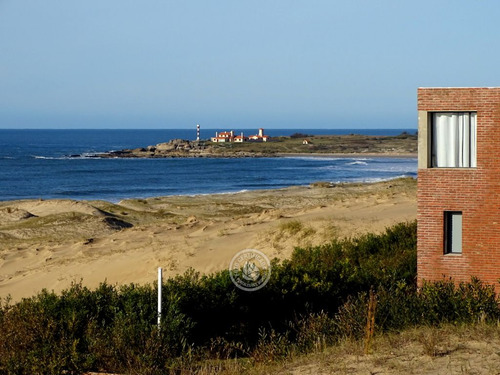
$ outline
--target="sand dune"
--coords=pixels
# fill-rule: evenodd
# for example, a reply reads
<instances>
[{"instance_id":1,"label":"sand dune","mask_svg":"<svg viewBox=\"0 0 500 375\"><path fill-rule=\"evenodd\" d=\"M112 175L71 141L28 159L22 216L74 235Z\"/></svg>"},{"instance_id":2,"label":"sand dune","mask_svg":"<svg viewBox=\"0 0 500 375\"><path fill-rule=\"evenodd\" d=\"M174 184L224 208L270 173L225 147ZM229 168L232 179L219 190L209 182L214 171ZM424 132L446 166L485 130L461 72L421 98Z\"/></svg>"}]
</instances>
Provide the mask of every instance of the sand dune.
<instances>
[{"instance_id":1,"label":"sand dune","mask_svg":"<svg viewBox=\"0 0 500 375\"><path fill-rule=\"evenodd\" d=\"M127 200L114 204L105 201L41 200L29 200L0 202L0 297L12 296L14 300L30 296L44 288L59 291L80 280L91 288L106 280L111 283L149 283L155 280L157 267L163 267L167 276L181 273L191 267L201 272L208 273L226 268L234 254L245 248L254 248L262 251L270 257L288 257L296 246L312 246L325 243L335 237L345 237L367 232L378 232L395 223L416 218L416 182L410 178L375 184L344 184L331 187L302 187L221 195L159 197L147 199Z\"/></svg>"}]
</instances>

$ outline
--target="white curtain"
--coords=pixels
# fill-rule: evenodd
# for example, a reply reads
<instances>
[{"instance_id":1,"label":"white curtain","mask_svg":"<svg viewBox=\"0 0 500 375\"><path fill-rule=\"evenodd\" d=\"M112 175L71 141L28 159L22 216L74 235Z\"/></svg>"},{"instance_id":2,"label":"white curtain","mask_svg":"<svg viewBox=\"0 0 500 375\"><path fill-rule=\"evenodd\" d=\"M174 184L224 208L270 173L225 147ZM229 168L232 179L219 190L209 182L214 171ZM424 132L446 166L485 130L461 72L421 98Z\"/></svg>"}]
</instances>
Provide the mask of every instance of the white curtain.
<instances>
[{"instance_id":1,"label":"white curtain","mask_svg":"<svg viewBox=\"0 0 500 375\"><path fill-rule=\"evenodd\" d=\"M476 113L470 112L445 112L441 113L433 113L432 124L432 166L437 167L476 167Z\"/></svg>"}]
</instances>

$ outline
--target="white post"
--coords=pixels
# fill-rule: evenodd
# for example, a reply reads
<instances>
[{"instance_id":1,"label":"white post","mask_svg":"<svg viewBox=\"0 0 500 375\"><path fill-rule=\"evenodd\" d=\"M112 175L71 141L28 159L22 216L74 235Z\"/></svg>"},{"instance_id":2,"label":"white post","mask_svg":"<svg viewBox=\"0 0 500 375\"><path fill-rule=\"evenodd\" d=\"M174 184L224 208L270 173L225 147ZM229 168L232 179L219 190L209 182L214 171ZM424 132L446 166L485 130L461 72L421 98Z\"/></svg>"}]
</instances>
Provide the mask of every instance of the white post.
<instances>
[{"instance_id":1,"label":"white post","mask_svg":"<svg viewBox=\"0 0 500 375\"><path fill-rule=\"evenodd\" d=\"M161 327L161 323L162 305L162 269L160 266L158 269L158 308L157 310L158 314L157 321L158 329L160 332Z\"/></svg>"}]
</instances>

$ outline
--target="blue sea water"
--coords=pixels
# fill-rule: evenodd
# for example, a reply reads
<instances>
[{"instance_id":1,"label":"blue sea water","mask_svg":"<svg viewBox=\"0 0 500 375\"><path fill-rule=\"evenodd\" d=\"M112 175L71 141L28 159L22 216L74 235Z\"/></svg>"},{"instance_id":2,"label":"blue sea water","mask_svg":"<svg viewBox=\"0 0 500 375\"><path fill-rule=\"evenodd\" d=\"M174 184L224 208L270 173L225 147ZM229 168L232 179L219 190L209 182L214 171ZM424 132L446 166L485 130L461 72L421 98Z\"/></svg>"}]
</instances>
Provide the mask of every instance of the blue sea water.
<instances>
[{"instance_id":1,"label":"blue sea water","mask_svg":"<svg viewBox=\"0 0 500 375\"><path fill-rule=\"evenodd\" d=\"M242 158L109 159L87 158L69 158L70 155L101 152L152 145L175 138L195 139L195 131L189 129L139 130L22 130L0 129L0 200L35 198L103 199L115 202L127 198L141 198L155 196L205 194L235 192L247 190L278 188L295 185L306 185L316 181L345 182L368 182L386 180L404 176L416 177L417 158L350 157L335 158L327 157ZM338 134L397 135L404 131L414 133L415 129L309 129L301 133L316 134ZM266 129L266 134L272 136L295 134L296 129ZM214 134L215 130L202 130L202 138L208 138ZM254 134L256 129L242 129L247 134Z\"/></svg>"}]
</instances>

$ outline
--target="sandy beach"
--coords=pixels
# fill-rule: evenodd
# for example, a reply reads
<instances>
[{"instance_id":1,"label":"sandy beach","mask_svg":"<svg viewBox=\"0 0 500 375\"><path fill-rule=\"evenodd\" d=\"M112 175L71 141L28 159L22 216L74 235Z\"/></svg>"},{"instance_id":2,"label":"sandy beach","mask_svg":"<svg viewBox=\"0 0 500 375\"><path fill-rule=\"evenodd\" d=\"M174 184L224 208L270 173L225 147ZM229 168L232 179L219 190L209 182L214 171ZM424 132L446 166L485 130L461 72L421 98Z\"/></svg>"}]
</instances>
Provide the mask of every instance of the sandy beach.
<instances>
[{"instance_id":1,"label":"sandy beach","mask_svg":"<svg viewBox=\"0 0 500 375\"><path fill-rule=\"evenodd\" d=\"M312 246L325 243L336 237L347 237L369 232L379 232L398 222L416 219L416 181L412 179L400 179L376 184L343 184L331 186L319 183L306 187L292 187L284 189L210 195L161 197L125 200L115 204L103 201L45 200L0 201L0 297L11 295L14 301L34 295L43 288L59 292L75 281L92 288L104 281L114 284L149 283L156 281L157 267L163 267L166 277L182 273L191 267L205 274L227 268L233 255L245 248L259 249L270 257L286 258L296 246Z\"/></svg>"}]
</instances>

